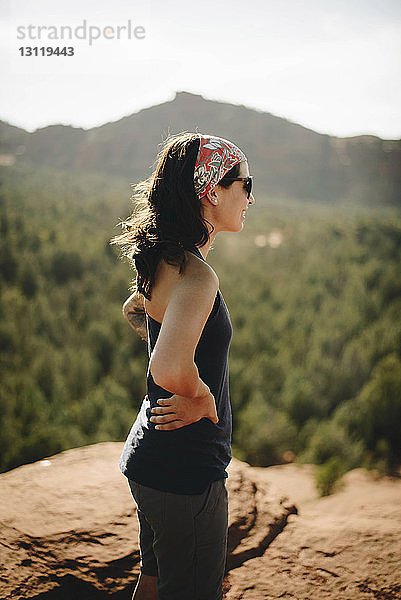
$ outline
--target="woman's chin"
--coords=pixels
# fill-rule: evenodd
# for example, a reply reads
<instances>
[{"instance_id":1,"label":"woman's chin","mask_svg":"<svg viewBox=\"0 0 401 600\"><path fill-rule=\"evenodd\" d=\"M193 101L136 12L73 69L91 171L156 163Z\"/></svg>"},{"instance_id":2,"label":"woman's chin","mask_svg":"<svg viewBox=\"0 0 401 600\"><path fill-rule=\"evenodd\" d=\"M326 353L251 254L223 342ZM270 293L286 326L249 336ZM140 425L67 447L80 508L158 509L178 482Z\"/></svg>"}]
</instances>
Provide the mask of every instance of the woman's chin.
<instances>
[{"instance_id":1,"label":"woman's chin","mask_svg":"<svg viewBox=\"0 0 401 600\"><path fill-rule=\"evenodd\" d=\"M223 229L221 229L221 231L232 232L241 232L244 226L244 220L242 219L241 221L234 225L234 224L231 225L226 227Z\"/></svg>"}]
</instances>

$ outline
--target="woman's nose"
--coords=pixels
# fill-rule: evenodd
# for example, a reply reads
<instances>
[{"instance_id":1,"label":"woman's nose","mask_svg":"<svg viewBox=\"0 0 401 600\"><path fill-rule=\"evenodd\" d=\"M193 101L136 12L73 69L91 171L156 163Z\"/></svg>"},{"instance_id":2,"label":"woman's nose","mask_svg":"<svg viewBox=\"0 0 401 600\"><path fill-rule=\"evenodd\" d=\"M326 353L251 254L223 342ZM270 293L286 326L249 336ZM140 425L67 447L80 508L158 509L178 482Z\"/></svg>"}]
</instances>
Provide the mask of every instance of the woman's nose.
<instances>
[{"instance_id":1,"label":"woman's nose","mask_svg":"<svg viewBox=\"0 0 401 600\"><path fill-rule=\"evenodd\" d=\"M251 205L255 204L256 201L252 193L251 194L248 200L248 204Z\"/></svg>"}]
</instances>

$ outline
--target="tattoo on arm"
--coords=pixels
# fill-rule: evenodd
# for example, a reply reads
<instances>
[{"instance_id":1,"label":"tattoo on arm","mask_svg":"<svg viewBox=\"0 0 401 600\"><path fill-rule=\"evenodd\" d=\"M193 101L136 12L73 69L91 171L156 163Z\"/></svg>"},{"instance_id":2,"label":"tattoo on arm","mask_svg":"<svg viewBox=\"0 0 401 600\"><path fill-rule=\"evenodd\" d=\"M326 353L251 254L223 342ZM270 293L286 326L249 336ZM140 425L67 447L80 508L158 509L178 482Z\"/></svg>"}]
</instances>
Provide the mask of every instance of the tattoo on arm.
<instances>
[{"instance_id":1,"label":"tattoo on arm","mask_svg":"<svg viewBox=\"0 0 401 600\"><path fill-rule=\"evenodd\" d=\"M128 321L131 326L138 334L144 341L147 341L147 331L145 313L128 312L126 317Z\"/></svg>"},{"instance_id":2,"label":"tattoo on arm","mask_svg":"<svg viewBox=\"0 0 401 600\"><path fill-rule=\"evenodd\" d=\"M134 329L143 340L147 342L147 330L143 296L137 292L131 295L126 301L123 306L123 313L125 318L133 329Z\"/></svg>"}]
</instances>

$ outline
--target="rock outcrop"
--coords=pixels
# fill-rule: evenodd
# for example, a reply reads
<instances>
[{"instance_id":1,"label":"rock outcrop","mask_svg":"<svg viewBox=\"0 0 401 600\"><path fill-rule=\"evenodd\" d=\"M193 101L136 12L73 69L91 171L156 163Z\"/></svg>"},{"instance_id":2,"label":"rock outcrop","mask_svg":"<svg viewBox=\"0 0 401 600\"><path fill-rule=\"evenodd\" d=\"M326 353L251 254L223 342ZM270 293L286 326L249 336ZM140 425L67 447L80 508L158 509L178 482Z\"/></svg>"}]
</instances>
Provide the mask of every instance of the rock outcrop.
<instances>
[{"instance_id":1,"label":"rock outcrop","mask_svg":"<svg viewBox=\"0 0 401 600\"><path fill-rule=\"evenodd\" d=\"M225 600L401 600L401 578L398 571L401 549L401 478L375 477L360 468L345 475L342 488L332 496L318 499L313 479L314 466L293 464L266 468L255 468L234 459L229 467L229 531L227 573L224 583ZM122 447L121 443L104 443L71 450L0 475L0 600L18 599L55 600L129 600L139 572L138 528L135 505L125 478L118 469L118 460ZM288 495L300 510L287 500Z\"/></svg>"},{"instance_id":2,"label":"rock outcrop","mask_svg":"<svg viewBox=\"0 0 401 600\"><path fill-rule=\"evenodd\" d=\"M294 464L253 470L256 481L257 474L291 496L299 508L299 515L288 518L288 524L263 555L243 563L236 569L231 570L227 578L230 583L225 600L401 600L400 556L401 552L401 478L379 477L362 469L357 469L346 474L340 490L331 496L318 499L313 483L313 465L299 466Z\"/></svg>"},{"instance_id":3,"label":"rock outcrop","mask_svg":"<svg viewBox=\"0 0 401 600\"><path fill-rule=\"evenodd\" d=\"M118 458L122 449L122 443L103 443L66 451L36 463L22 466L0 476L0 520L2 532L0 543L0 599L16 598L20 599L61 600L68 597L76 600L107 599L129 599L139 572L138 528L135 505L125 478L118 469ZM230 466L228 483L230 513L229 518L228 569L236 569L249 560L261 556L272 541L284 528L290 515L298 511L282 494L273 490L269 482L258 475L258 470L234 459ZM230 586L228 578L225 586L228 594Z\"/></svg>"}]
</instances>

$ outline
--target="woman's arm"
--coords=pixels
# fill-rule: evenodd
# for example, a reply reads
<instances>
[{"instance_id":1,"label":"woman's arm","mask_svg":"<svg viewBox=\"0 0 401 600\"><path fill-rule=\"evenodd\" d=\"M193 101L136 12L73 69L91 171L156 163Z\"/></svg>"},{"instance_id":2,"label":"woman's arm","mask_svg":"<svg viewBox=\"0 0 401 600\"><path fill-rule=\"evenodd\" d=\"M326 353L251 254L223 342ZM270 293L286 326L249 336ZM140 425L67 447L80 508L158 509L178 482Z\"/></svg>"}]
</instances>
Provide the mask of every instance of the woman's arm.
<instances>
[{"instance_id":1,"label":"woman's arm","mask_svg":"<svg viewBox=\"0 0 401 600\"><path fill-rule=\"evenodd\" d=\"M130 325L143 340L147 342L147 332L145 312L143 295L138 292L134 292L125 302L122 309L124 317Z\"/></svg>"},{"instance_id":2,"label":"woman's arm","mask_svg":"<svg viewBox=\"0 0 401 600\"><path fill-rule=\"evenodd\" d=\"M185 275L177 281L169 300L158 337L150 359L149 368L155 383L174 394L174 398L164 399L164 405L168 403L182 417L176 426L163 426L157 428L166 429L173 429L188 423L189 413L194 417L189 422L194 422L205 416L214 422L218 421L214 398L205 382L200 379L198 369L194 361L195 350L207 319L212 309L219 284L217 276L209 266L193 262L187 264ZM153 409L152 413L167 414L168 408ZM158 423L166 423L167 417L159 417L151 421Z\"/></svg>"}]
</instances>

